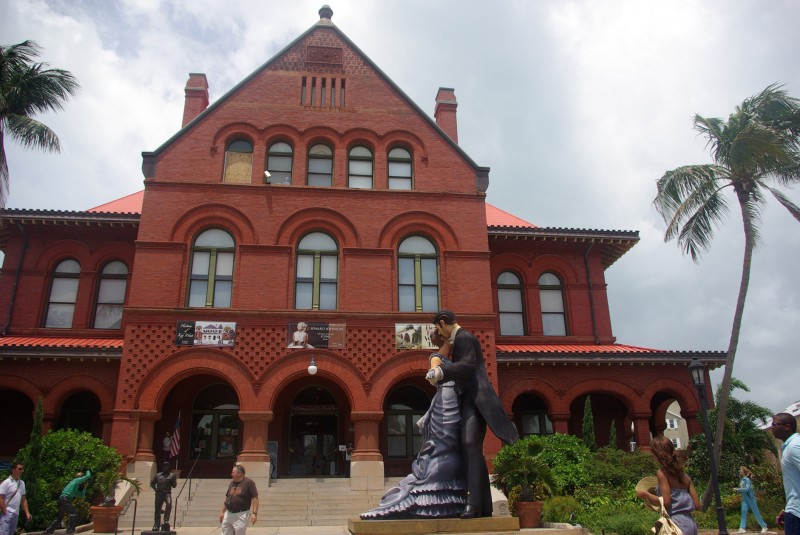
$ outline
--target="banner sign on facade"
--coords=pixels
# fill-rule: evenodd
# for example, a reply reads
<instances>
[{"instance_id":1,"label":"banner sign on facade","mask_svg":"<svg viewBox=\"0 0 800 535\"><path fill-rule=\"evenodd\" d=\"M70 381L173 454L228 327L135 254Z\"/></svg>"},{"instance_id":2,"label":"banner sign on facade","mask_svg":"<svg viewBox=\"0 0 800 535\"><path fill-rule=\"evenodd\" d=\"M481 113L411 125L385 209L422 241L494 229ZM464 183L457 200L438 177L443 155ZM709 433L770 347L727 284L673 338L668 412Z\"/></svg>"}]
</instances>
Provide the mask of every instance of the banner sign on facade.
<instances>
[{"instance_id":1,"label":"banner sign on facade","mask_svg":"<svg viewBox=\"0 0 800 535\"><path fill-rule=\"evenodd\" d=\"M317 348L340 349L345 347L345 342L346 324L339 324L316 322L302 322L288 323L287 341L287 348Z\"/></svg>"},{"instance_id":2,"label":"banner sign on facade","mask_svg":"<svg viewBox=\"0 0 800 535\"><path fill-rule=\"evenodd\" d=\"M186 321L179 321L177 325L176 336L176 345L183 346L193 346L198 345L224 347L232 347L235 345L236 329L236 322L230 322Z\"/></svg>"},{"instance_id":3,"label":"banner sign on facade","mask_svg":"<svg viewBox=\"0 0 800 535\"><path fill-rule=\"evenodd\" d=\"M396 349L438 349L431 341L431 334L435 332L435 327L431 324L407 324L395 324L395 331Z\"/></svg>"}]
</instances>

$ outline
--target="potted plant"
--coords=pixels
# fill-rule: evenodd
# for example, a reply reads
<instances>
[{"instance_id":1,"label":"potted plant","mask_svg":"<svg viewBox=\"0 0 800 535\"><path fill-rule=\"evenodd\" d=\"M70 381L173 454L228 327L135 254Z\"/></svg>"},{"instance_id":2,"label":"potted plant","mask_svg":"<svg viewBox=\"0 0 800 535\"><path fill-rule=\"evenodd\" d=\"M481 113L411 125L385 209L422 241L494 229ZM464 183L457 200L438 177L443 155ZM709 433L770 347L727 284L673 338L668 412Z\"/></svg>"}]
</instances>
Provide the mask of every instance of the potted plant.
<instances>
[{"instance_id":1,"label":"potted plant","mask_svg":"<svg viewBox=\"0 0 800 535\"><path fill-rule=\"evenodd\" d=\"M541 526L541 513L545 499L557 491L557 484L549 467L540 455L544 448L542 445L523 438L512 444L503 446L493 461L494 468L492 484L507 496L509 509L513 515L519 517L521 528L537 528Z\"/></svg>"},{"instance_id":2,"label":"potted plant","mask_svg":"<svg viewBox=\"0 0 800 535\"><path fill-rule=\"evenodd\" d=\"M99 473L95 477L95 485L102 497L100 505L91 507L93 525L93 531L97 533L114 533L116 530L118 517L122 510L122 506L116 504L115 492L120 482L129 483L137 496L142 488L139 480L128 478L122 471L109 469Z\"/></svg>"}]
</instances>

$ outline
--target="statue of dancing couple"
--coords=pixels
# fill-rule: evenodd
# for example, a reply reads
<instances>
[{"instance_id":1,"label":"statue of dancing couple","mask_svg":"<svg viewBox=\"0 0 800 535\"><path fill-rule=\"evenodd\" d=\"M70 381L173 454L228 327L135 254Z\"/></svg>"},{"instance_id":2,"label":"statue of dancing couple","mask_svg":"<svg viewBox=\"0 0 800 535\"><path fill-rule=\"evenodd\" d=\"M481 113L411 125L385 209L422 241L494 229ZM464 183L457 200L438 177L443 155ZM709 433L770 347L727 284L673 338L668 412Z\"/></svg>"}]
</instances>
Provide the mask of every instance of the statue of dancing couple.
<instances>
[{"instance_id":1,"label":"statue of dancing couple","mask_svg":"<svg viewBox=\"0 0 800 535\"><path fill-rule=\"evenodd\" d=\"M452 310L443 310L436 313L433 322L437 332L430 338L440 349L430 357L430 368L425 378L437 388L428 411L418 422L422 436L422 444L418 455L412 464L412 472L383 496L378 507L360 515L362 519L439 518L457 517L465 519L492 516L492 503L489 476L483 453L483 444L487 426L505 443L510 444L518 439L517 429L507 416L489 380L480 343L473 334L460 327Z\"/></svg>"}]
</instances>

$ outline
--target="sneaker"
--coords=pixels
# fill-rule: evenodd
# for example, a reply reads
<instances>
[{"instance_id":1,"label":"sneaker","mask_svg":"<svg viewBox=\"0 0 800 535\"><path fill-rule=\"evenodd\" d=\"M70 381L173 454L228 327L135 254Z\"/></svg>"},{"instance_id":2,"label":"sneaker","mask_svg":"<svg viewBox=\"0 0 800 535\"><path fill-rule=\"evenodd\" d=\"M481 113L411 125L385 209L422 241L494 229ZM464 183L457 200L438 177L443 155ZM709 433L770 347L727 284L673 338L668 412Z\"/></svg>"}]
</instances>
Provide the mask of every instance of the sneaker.
<instances>
[{"instance_id":1,"label":"sneaker","mask_svg":"<svg viewBox=\"0 0 800 535\"><path fill-rule=\"evenodd\" d=\"M747 533L746 529L742 528L741 527L738 531L738 533Z\"/></svg>"},{"instance_id":2,"label":"sneaker","mask_svg":"<svg viewBox=\"0 0 800 535\"><path fill-rule=\"evenodd\" d=\"M772 531L770 531L767 527L763 527L760 533L765 534L775 534L778 532Z\"/></svg>"}]
</instances>

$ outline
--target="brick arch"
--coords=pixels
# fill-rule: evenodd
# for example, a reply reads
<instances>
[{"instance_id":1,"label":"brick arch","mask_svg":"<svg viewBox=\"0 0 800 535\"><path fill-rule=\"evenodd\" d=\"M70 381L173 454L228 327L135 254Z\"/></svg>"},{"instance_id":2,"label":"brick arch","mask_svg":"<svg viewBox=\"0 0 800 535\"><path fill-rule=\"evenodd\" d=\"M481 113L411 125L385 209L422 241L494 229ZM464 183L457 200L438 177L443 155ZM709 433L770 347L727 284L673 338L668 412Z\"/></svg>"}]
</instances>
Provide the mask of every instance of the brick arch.
<instances>
[{"instance_id":1,"label":"brick arch","mask_svg":"<svg viewBox=\"0 0 800 535\"><path fill-rule=\"evenodd\" d=\"M296 153L298 145L303 143L300 131L292 125L283 123L272 124L263 130L260 140L264 145L266 150L274 143L282 141L292 143L294 153Z\"/></svg>"},{"instance_id":2,"label":"brick arch","mask_svg":"<svg viewBox=\"0 0 800 535\"><path fill-rule=\"evenodd\" d=\"M56 383L43 401L43 410L45 414L51 414L55 415L59 413L60 408L69 396L78 392L86 391L90 392L96 396L100 404L100 413L110 413L114 410L115 400L114 392L103 382L90 375L84 374L76 374L61 379Z\"/></svg>"},{"instance_id":3,"label":"brick arch","mask_svg":"<svg viewBox=\"0 0 800 535\"><path fill-rule=\"evenodd\" d=\"M342 134L340 140L341 145L348 151L353 147L360 144L367 146L373 153L373 157L375 156L375 152L380 150L380 136L373 130L365 128L355 128L347 131Z\"/></svg>"},{"instance_id":4,"label":"brick arch","mask_svg":"<svg viewBox=\"0 0 800 535\"><path fill-rule=\"evenodd\" d=\"M693 414L700 411L699 399L694 389L674 379L666 378L662 378L649 383L641 395L641 399L645 400L646 406L646 410L650 410L650 401L659 392L670 394L679 402L682 411L688 411Z\"/></svg>"},{"instance_id":5,"label":"brick arch","mask_svg":"<svg viewBox=\"0 0 800 535\"><path fill-rule=\"evenodd\" d=\"M51 275L57 264L64 260L71 259L76 260L80 265L82 273L87 270L93 265L91 258L92 254L87 244L77 240L63 240L50 244L47 248L43 250L41 255L36 262L36 269L47 272L47 277Z\"/></svg>"},{"instance_id":6,"label":"brick arch","mask_svg":"<svg viewBox=\"0 0 800 535\"><path fill-rule=\"evenodd\" d=\"M196 375L211 375L219 378L233 389L238 397L241 411L249 411L260 410L256 401L256 395L252 387L254 379L245 365L225 351L217 349L192 349L180 353L180 358L170 359L161 362L141 378L142 382L133 403L142 412L151 411L159 413L168 394L183 380Z\"/></svg>"},{"instance_id":7,"label":"brick arch","mask_svg":"<svg viewBox=\"0 0 800 535\"><path fill-rule=\"evenodd\" d=\"M246 243L257 243L256 231L252 221L241 211L229 205L216 203L207 203L195 207L182 214L175 223L170 234L170 240L183 243L190 244L198 233L208 228L217 227L223 228L232 234L237 244Z\"/></svg>"},{"instance_id":8,"label":"brick arch","mask_svg":"<svg viewBox=\"0 0 800 535\"><path fill-rule=\"evenodd\" d=\"M309 377L308 368L312 353L318 369L316 376L324 378L336 384L347 397L351 410L365 410L360 408L363 392L354 389L364 381L362 373L346 358L338 354L321 349L305 350L299 349L292 351L290 358L285 358L271 366L264 382L260 384L258 398L258 410L278 411L274 405L281 393L291 384L299 380Z\"/></svg>"},{"instance_id":9,"label":"brick arch","mask_svg":"<svg viewBox=\"0 0 800 535\"><path fill-rule=\"evenodd\" d=\"M316 144L321 143L329 145L334 151L337 149L337 141L340 137L340 133L330 127L317 125L301 131L300 132L303 138L303 142L306 148L306 152L308 152L308 148Z\"/></svg>"},{"instance_id":10,"label":"brick arch","mask_svg":"<svg viewBox=\"0 0 800 535\"><path fill-rule=\"evenodd\" d=\"M253 144L255 150L256 141L260 138L258 127L248 122L234 122L226 125L217 130L212 140L212 146L221 145L220 150L224 152L231 141L238 136L244 137Z\"/></svg>"},{"instance_id":11,"label":"brick arch","mask_svg":"<svg viewBox=\"0 0 800 535\"><path fill-rule=\"evenodd\" d=\"M429 368L429 358L431 350L423 351L404 351L399 355L386 359L371 379L371 386L370 391L374 394L367 400L368 406L363 410L372 411L382 411L386 398L394 385L411 377L423 377Z\"/></svg>"},{"instance_id":12,"label":"brick arch","mask_svg":"<svg viewBox=\"0 0 800 535\"><path fill-rule=\"evenodd\" d=\"M437 243L439 251L459 249L459 241L456 233L449 223L438 216L429 212L417 211L409 211L394 217L388 221L380 231L378 240L380 248L396 249L400 241L407 236L417 234L431 237Z\"/></svg>"},{"instance_id":13,"label":"brick arch","mask_svg":"<svg viewBox=\"0 0 800 535\"><path fill-rule=\"evenodd\" d=\"M543 400L549 411L562 412L568 410L568 404L566 410L561 404L558 390L548 383L540 379L533 378L529 376L521 375L510 383L504 385L500 395L501 402L507 413L510 413L514 403L519 396L528 393L535 394Z\"/></svg>"},{"instance_id":14,"label":"brick arch","mask_svg":"<svg viewBox=\"0 0 800 535\"><path fill-rule=\"evenodd\" d=\"M420 158L427 153L426 145L423 140L414 133L406 130L392 130L384 134L382 145L385 153L391 148L399 147L410 148L413 156Z\"/></svg>"},{"instance_id":15,"label":"brick arch","mask_svg":"<svg viewBox=\"0 0 800 535\"><path fill-rule=\"evenodd\" d=\"M35 407L39 397L44 397L44 393L34 383L23 377L12 375L0 374L0 389L6 389L15 391L26 395L31 401Z\"/></svg>"},{"instance_id":16,"label":"brick arch","mask_svg":"<svg viewBox=\"0 0 800 535\"><path fill-rule=\"evenodd\" d=\"M520 277L522 286L532 282L531 266L530 262L521 255L516 253L502 253L491 258L491 270L492 284L496 286L496 281L499 274L505 271L510 271L514 272ZM535 279L538 281L538 277Z\"/></svg>"},{"instance_id":17,"label":"brick arch","mask_svg":"<svg viewBox=\"0 0 800 535\"><path fill-rule=\"evenodd\" d=\"M601 393L610 395L622 401L626 407L630 414L641 407L640 401L641 397L634 389L620 381L607 379L586 379L575 384L568 389L563 396L563 407L569 408L576 399L583 395L595 393Z\"/></svg>"},{"instance_id":18,"label":"brick arch","mask_svg":"<svg viewBox=\"0 0 800 535\"><path fill-rule=\"evenodd\" d=\"M316 231L326 232L334 236L341 251L342 247L361 247L361 238L357 229L350 220L335 210L324 208L315 207L298 210L284 220L277 230L274 243L281 245L294 246L302 236L309 232Z\"/></svg>"},{"instance_id":19,"label":"brick arch","mask_svg":"<svg viewBox=\"0 0 800 535\"><path fill-rule=\"evenodd\" d=\"M561 277L565 287L569 284L575 284L580 282L579 275L574 266L565 260L563 256L552 254L544 254L546 255L537 256L533 261L530 267L532 282L538 283L539 277L546 272L553 272Z\"/></svg>"},{"instance_id":20,"label":"brick arch","mask_svg":"<svg viewBox=\"0 0 800 535\"><path fill-rule=\"evenodd\" d=\"M135 248L132 244L128 244L117 242L103 245L93 252L92 265L92 270L100 273L107 264L113 261L118 260L122 262L128 267L129 274L133 272L132 265L135 252Z\"/></svg>"}]
</instances>

